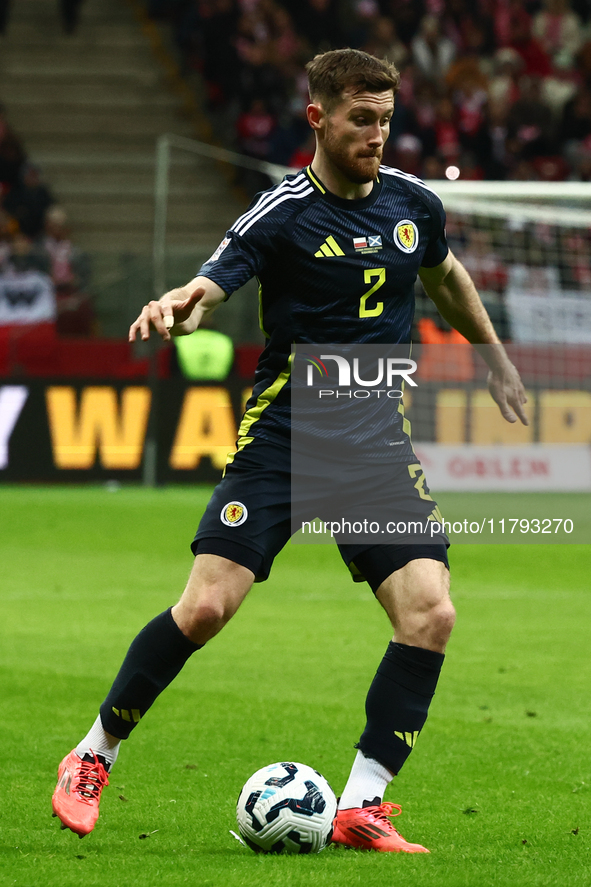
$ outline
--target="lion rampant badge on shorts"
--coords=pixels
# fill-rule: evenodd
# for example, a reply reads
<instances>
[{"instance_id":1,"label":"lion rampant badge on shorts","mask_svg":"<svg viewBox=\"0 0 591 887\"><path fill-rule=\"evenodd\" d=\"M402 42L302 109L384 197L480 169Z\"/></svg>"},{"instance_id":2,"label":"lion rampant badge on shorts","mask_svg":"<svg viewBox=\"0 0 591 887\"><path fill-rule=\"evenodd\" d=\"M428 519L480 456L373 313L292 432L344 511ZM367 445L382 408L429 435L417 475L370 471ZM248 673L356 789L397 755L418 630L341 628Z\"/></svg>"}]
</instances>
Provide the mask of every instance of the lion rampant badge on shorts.
<instances>
[{"instance_id":1,"label":"lion rampant badge on shorts","mask_svg":"<svg viewBox=\"0 0 591 887\"><path fill-rule=\"evenodd\" d=\"M402 220L394 229L394 240L397 246L404 252L409 254L415 251L418 245L419 239L419 233L415 224L410 220Z\"/></svg>"},{"instance_id":2,"label":"lion rampant badge on shorts","mask_svg":"<svg viewBox=\"0 0 591 887\"><path fill-rule=\"evenodd\" d=\"M236 501L232 501L223 507L220 514L220 519L226 526L233 527L239 526L245 522L248 516L248 511L246 507L243 503Z\"/></svg>"}]
</instances>

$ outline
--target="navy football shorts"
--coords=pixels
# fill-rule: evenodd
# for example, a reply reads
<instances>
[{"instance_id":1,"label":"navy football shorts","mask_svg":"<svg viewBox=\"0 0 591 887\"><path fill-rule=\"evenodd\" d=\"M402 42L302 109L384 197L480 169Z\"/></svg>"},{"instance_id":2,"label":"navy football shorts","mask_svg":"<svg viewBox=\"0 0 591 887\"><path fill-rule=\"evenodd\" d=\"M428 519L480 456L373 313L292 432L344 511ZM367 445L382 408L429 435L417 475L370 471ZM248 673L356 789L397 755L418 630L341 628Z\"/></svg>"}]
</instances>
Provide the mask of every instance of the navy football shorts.
<instances>
[{"instance_id":1,"label":"navy football shorts","mask_svg":"<svg viewBox=\"0 0 591 887\"><path fill-rule=\"evenodd\" d=\"M226 558L251 570L257 582L267 580L275 557L291 537L293 528L292 501L291 452L289 447L256 438L237 453L215 489L200 523L191 547L194 554L213 554ZM366 537L358 544L339 542L338 533L335 538L341 555L355 581L368 581L374 592L389 575L413 559L426 558L440 561L448 568L447 549L449 544L445 534L440 533L411 542L376 544ZM398 505L402 502L406 513L426 522L437 507L424 482L422 470L417 464L410 473L406 463L398 463L394 468L395 476L391 478ZM384 486L384 468L377 473L372 469L375 483ZM312 517L316 516L312 505Z\"/></svg>"}]
</instances>

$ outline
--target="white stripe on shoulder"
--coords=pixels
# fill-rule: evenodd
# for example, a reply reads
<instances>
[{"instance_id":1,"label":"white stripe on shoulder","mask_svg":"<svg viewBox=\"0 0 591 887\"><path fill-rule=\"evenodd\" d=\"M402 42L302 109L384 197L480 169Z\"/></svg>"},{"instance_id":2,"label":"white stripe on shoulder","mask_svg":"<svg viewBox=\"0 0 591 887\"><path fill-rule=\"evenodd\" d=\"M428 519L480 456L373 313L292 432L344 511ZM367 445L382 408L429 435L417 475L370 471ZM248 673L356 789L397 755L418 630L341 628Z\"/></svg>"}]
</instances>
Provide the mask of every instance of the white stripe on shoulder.
<instances>
[{"instance_id":1,"label":"white stripe on shoulder","mask_svg":"<svg viewBox=\"0 0 591 887\"><path fill-rule=\"evenodd\" d=\"M255 206L242 215L234 224L231 229L241 234L241 229L252 217L256 215L283 193L292 193L296 194L306 187L309 187L309 181L306 176L302 176L291 182L284 182L269 192L265 193Z\"/></svg>"},{"instance_id":2,"label":"white stripe on shoulder","mask_svg":"<svg viewBox=\"0 0 591 887\"><path fill-rule=\"evenodd\" d=\"M298 191L308 183L307 177L302 173L292 180L283 182L269 191L264 192L254 206L237 219L230 230L236 230L244 222L254 215L268 203L275 199L277 195L285 191L290 190Z\"/></svg>"},{"instance_id":3,"label":"white stripe on shoulder","mask_svg":"<svg viewBox=\"0 0 591 887\"><path fill-rule=\"evenodd\" d=\"M255 205L248 210L236 220L231 230L233 230L245 220L255 214L267 203L274 199L278 193L282 192L289 188L296 188L300 187L307 181L307 177L301 172L295 179L288 181L283 181L277 186L263 193Z\"/></svg>"},{"instance_id":4,"label":"white stripe on shoulder","mask_svg":"<svg viewBox=\"0 0 591 887\"><path fill-rule=\"evenodd\" d=\"M418 185L439 197L436 191L427 185L424 181L410 173L407 173L398 169L385 166L380 166L379 169L383 174L389 175L404 179L410 182Z\"/></svg>"},{"instance_id":5,"label":"white stripe on shoulder","mask_svg":"<svg viewBox=\"0 0 591 887\"><path fill-rule=\"evenodd\" d=\"M250 227L258 221L262 217L268 213L281 203L287 200L295 200L302 199L315 191L311 186L305 190L295 193L292 192L284 193L271 203L262 208L260 212L241 226L240 230L236 230L236 233L243 235L248 231Z\"/></svg>"}]
</instances>

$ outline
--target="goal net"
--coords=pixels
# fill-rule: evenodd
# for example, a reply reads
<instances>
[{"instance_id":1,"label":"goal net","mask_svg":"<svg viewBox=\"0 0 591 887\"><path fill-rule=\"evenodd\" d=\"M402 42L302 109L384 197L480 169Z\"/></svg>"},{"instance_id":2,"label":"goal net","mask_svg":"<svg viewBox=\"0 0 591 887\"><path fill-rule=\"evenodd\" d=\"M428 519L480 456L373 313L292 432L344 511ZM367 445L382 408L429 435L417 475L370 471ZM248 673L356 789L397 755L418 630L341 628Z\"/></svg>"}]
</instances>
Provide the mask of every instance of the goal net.
<instances>
[{"instance_id":1,"label":"goal net","mask_svg":"<svg viewBox=\"0 0 591 887\"><path fill-rule=\"evenodd\" d=\"M518 343L591 345L591 183L482 182L437 183L437 189L444 200L448 214L448 237L450 246L469 271L500 330L502 338Z\"/></svg>"},{"instance_id":2,"label":"goal net","mask_svg":"<svg viewBox=\"0 0 591 887\"><path fill-rule=\"evenodd\" d=\"M527 390L529 426L504 421L486 389L486 366L439 317L419 286L417 328L423 347L423 385L408 400L407 414L412 418L413 436L425 461L433 463L429 482L444 489L535 490L590 490L591 480L591 183L485 182L428 182L441 196L447 210L449 246L466 267L511 358L520 371Z\"/></svg>"}]
</instances>

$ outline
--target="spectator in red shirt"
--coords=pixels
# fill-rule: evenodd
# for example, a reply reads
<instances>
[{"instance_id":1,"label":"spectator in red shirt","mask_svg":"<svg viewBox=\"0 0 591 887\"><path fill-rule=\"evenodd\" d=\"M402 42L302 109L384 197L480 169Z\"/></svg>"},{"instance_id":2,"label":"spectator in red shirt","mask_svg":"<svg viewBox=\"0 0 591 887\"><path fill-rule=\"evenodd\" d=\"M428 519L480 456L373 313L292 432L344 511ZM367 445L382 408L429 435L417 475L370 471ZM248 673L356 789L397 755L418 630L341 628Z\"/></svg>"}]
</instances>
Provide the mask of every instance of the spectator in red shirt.
<instances>
[{"instance_id":1,"label":"spectator in red shirt","mask_svg":"<svg viewBox=\"0 0 591 887\"><path fill-rule=\"evenodd\" d=\"M249 109L239 116L236 126L240 150L249 156L261 159L267 159L270 149L270 140L276 125L275 117L268 112L263 101L255 98L251 103Z\"/></svg>"},{"instance_id":2,"label":"spectator in red shirt","mask_svg":"<svg viewBox=\"0 0 591 887\"><path fill-rule=\"evenodd\" d=\"M520 0L509 0L508 4L500 4L496 20L497 31L500 46L508 46L516 50L523 60L525 73L533 76L544 77L549 76L552 72L552 65L549 57L541 44L532 35L532 24L531 19Z\"/></svg>"},{"instance_id":3,"label":"spectator in red shirt","mask_svg":"<svg viewBox=\"0 0 591 887\"><path fill-rule=\"evenodd\" d=\"M543 9L534 17L532 25L532 33L552 60L555 69L570 70L573 66L576 54L582 44L583 36L582 22L577 14L572 11L569 0L545 0Z\"/></svg>"}]
</instances>

